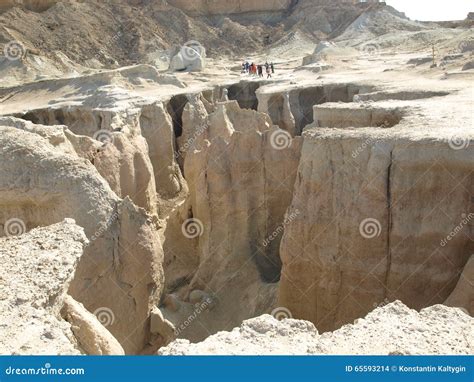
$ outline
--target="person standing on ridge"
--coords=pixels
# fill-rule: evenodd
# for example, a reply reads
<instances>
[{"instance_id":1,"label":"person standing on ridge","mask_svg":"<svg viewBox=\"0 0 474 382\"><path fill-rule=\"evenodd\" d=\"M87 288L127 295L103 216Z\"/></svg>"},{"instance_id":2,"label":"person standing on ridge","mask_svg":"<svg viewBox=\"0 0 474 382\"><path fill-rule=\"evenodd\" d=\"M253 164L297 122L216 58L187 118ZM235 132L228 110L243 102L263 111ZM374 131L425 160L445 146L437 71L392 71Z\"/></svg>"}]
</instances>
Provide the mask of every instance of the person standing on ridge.
<instances>
[{"instance_id":1,"label":"person standing on ridge","mask_svg":"<svg viewBox=\"0 0 474 382\"><path fill-rule=\"evenodd\" d=\"M272 74L276 73L275 72L273 61L270 65Z\"/></svg>"}]
</instances>

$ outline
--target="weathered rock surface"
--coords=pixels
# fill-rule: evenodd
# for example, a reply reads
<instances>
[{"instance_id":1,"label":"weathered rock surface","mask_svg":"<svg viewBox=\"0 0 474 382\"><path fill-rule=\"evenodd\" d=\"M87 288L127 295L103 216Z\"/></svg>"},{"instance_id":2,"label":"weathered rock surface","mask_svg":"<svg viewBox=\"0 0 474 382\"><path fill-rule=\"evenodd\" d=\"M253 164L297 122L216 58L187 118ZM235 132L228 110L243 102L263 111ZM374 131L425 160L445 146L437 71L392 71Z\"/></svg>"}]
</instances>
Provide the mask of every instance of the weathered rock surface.
<instances>
[{"instance_id":1,"label":"weathered rock surface","mask_svg":"<svg viewBox=\"0 0 474 382\"><path fill-rule=\"evenodd\" d=\"M62 317L71 324L71 329L79 345L87 355L124 355L124 351L122 347L119 343L105 327L101 324L96 316L85 309L83 305L74 300L71 296L66 296L61 312Z\"/></svg>"},{"instance_id":2,"label":"weathered rock surface","mask_svg":"<svg viewBox=\"0 0 474 382\"><path fill-rule=\"evenodd\" d=\"M69 293L89 310L97 315L104 310L108 311L107 327L118 340L128 354L139 352L149 342L149 325L150 311L160 297L163 284L162 265L162 250L156 227L144 210L136 206L129 198L120 200L90 162L77 154L67 138L63 127L25 126L20 120L6 119L10 122L0 123L0 226L4 229L9 219L21 219L26 230L56 223L67 217L74 218L79 226L83 227L90 242L77 268Z\"/></svg>"},{"instance_id":3,"label":"weathered rock surface","mask_svg":"<svg viewBox=\"0 0 474 382\"><path fill-rule=\"evenodd\" d=\"M169 209L168 200L182 196L187 191L175 155L175 135L174 126L180 118L179 111L174 109L177 98L168 96L159 101L136 96L130 93L129 87L142 88L143 84L152 84L159 85L161 89L181 90L184 84L172 76L161 74L153 67L146 65L139 66L86 75L75 79L74 83L78 90L65 100L62 95L71 85L69 80L46 81L27 85L7 96L12 105L7 107L0 104L0 115L4 114L11 115L43 125L65 125L73 134L69 134L68 139L74 146L76 153L90 161L109 184L113 191L121 198L130 197L137 206L144 208L152 215L157 215L163 219ZM34 97L39 102L27 104L21 100L37 92L42 96ZM17 127L20 122L13 122L8 124ZM55 92L49 92L51 86L55 88Z\"/></svg>"},{"instance_id":4,"label":"weathered rock surface","mask_svg":"<svg viewBox=\"0 0 474 382\"><path fill-rule=\"evenodd\" d=\"M20 236L0 237L0 354L18 354L27 355L36 354L55 355L80 354L80 348L76 342L69 326L60 316L60 310L63 305L69 285L73 277L78 262L88 242L83 230L69 218L51 226L34 229Z\"/></svg>"},{"instance_id":5,"label":"weathered rock surface","mask_svg":"<svg viewBox=\"0 0 474 382\"><path fill-rule=\"evenodd\" d=\"M279 296L280 304L290 309L295 317L312 321L322 331L332 330L365 314L382 301L399 299L412 308L419 309L445 301L458 282L459 275L473 252L472 221L464 218L472 211L472 196L474 192L472 131L469 126L469 118L461 109L457 111L458 123L455 128L439 123L439 115L447 112L441 101L427 108L425 101L413 102L414 109L397 125L389 129L379 128L348 128L344 129L306 128L304 135L304 144L292 203L288 212L303 211L285 229L280 250L283 265ZM360 126L356 113L352 125L350 112L347 125Z\"/></svg>"},{"instance_id":6,"label":"weathered rock surface","mask_svg":"<svg viewBox=\"0 0 474 382\"><path fill-rule=\"evenodd\" d=\"M320 335L312 323L305 321L290 319L279 321L270 315L266 315L248 320L230 332L221 332L210 337L201 343L193 344L186 340L177 340L158 352L162 355L288 355L333 354L378 355L398 354L427 355L468 354L472 353L474 345L474 319L458 309L437 305L424 309L418 312L409 308L397 301L385 306L377 308L365 317L336 331Z\"/></svg>"},{"instance_id":7,"label":"weathered rock surface","mask_svg":"<svg viewBox=\"0 0 474 382\"><path fill-rule=\"evenodd\" d=\"M165 316L179 328L195 311L195 306L201 306L194 298L196 290L207 292L211 301L202 301L205 307L197 316L202 325L194 325L185 332L195 340L202 339L210 332L228 328L251 316L265 312L274 304L276 285L280 275L279 243L287 220L293 218L284 215L290 202L301 148L301 137L293 139L287 132L272 126L270 119L264 114L251 110L240 109L236 101L218 103L216 110L207 117L205 108L198 103L187 111L195 116L183 116L183 120L201 121L205 126L198 133L190 132L185 134L194 137L186 155L184 171L190 192L189 200L182 206L181 213L169 220L164 247L165 253L165 267L168 289L174 292L176 288L183 303L178 311L164 310ZM193 128L200 129L200 123L196 123Z\"/></svg>"}]
</instances>

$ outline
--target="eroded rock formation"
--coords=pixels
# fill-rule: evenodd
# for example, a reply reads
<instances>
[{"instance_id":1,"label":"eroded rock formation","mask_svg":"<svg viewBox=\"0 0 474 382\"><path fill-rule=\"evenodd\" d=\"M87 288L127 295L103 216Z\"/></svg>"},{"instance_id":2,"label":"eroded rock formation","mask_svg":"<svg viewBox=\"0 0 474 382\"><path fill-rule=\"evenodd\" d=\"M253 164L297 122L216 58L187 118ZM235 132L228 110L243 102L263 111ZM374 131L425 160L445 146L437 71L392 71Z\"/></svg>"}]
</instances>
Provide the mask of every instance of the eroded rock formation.
<instances>
[{"instance_id":1,"label":"eroded rock formation","mask_svg":"<svg viewBox=\"0 0 474 382\"><path fill-rule=\"evenodd\" d=\"M279 290L280 304L291 310L295 316L314 322L320 331L331 330L366 314L374 305L386 300L400 299L409 306L418 309L444 301L453 289L473 249L469 234L473 223L462 224L467 234L455 235L450 241L442 242L457 225L461 224L472 205L473 185L472 148L454 150L447 140L429 138L391 137L391 133L384 129L340 130L314 128L306 131L293 199L289 212L297 210L302 212L285 229L280 252L283 264L281 285Z\"/></svg>"},{"instance_id":2,"label":"eroded rock formation","mask_svg":"<svg viewBox=\"0 0 474 382\"><path fill-rule=\"evenodd\" d=\"M56 223L67 217L75 219L78 225L83 227L90 242L78 266L69 290L71 295L93 313L103 310L108 311L108 328L129 354L140 351L149 341L149 323L150 311L159 298L163 284L161 243L156 233L156 226L145 210L138 207L128 198L122 200L112 191L107 183L91 163L77 154L67 137L71 132L65 133L64 128L56 126L41 126L10 118L0 121L0 220L3 231L7 232L10 219L17 219L22 222L23 231Z\"/></svg>"},{"instance_id":3,"label":"eroded rock formation","mask_svg":"<svg viewBox=\"0 0 474 382\"><path fill-rule=\"evenodd\" d=\"M181 213L170 218L164 248L166 256L167 283L171 290L176 289L183 301L181 310L168 309L164 311L177 327L193 312L192 304L207 302L204 297L189 304L193 292L205 291L211 301L200 317L211 331L222 329L267 309L274 304L276 283L280 276L279 244L286 220L285 213L291 199L301 145L301 138L292 139L288 133L272 125L267 115L251 110L240 109L236 101L218 103L216 110L207 116L207 110L199 99L183 117L184 121L201 121L193 125L195 131L185 133L193 138L185 158L184 171L190 192L189 200L181 207ZM198 326L194 325L190 331L195 339L203 338ZM184 288L177 288L183 281L188 285ZM184 123L184 132L190 125ZM241 307L246 304L245 312Z\"/></svg>"},{"instance_id":4,"label":"eroded rock formation","mask_svg":"<svg viewBox=\"0 0 474 382\"><path fill-rule=\"evenodd\" d=\"M60 312L77 265L88 242L83 230L75 224L73 220L69 219L51 226L34 229L28 233L18 237L13 236L0 238L0 326L2 328L0 338L0 354L30 355L34 354L55 355L80 354L81 350L72 333L69 325L61 319Z\"/></svg>"}]
</instances>

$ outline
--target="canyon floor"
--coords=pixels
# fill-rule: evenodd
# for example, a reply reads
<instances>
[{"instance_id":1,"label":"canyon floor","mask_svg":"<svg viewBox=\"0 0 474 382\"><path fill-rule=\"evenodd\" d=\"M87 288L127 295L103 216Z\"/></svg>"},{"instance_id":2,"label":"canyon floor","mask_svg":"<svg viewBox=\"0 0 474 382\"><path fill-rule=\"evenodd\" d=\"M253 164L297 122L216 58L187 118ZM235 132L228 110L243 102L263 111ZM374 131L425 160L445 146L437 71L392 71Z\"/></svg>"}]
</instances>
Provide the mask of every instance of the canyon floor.
<instances>
[{"instance_id":1,"label":"canyon floor","mask_svg":"<svg viewBox=\"0 0 474 382\"><path fill-rule=\"evenodd\" d=\"M169 12L202 38L188 38L208 52L185 49L180 52L206 65L201 71L168 71L171 48L161 41L143 46L121 33L116 40L106 23L109 46L125 38L126 46L96 56L92 62L79 42L70 51L61 45L68 35L59 32L40 45L26 24L27 16L40 34L63 30L63 16L74 11L91 18L88 5L66 0L39 14L15 7L0 16L18 22L2 28L0 38L5 47L0 66L0 354L473 354L474 330L474 29L461 23L457 27L413 22L394 10L378 7L364 11L351 8L354 19L328 41L321 41L297 23L284 33L275 26L279 39L268 46L223 44L212 28L173 8ZM243 62L274 62L275 72L268 80L241 72ZM225 21L227 33L246 37L236 20ZM83 28L86 45L94 53L94 36ZM145 41L147 23L132 28ZM126 47L141 45L131 58ZM109 12L107 1L96 12Z\"/></svg>"}]
</instances>

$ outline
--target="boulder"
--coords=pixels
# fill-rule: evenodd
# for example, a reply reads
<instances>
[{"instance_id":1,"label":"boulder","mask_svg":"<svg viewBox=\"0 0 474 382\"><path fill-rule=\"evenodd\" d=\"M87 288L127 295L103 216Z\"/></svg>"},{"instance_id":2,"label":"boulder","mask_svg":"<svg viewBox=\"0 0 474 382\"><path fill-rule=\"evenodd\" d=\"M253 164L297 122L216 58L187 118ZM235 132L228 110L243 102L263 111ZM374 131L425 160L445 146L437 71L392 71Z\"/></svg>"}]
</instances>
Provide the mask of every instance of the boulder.
<instances>
[{"instance_id":1,"label":"boulder","mask_svg":"<svg viewBox=\"0 0 474 382\"><path fill-rule=\"evenodd\" d=\"M192 41L187 43L183 46L172 56L169 69L172 71L200 71L204 69L206 65L206 50L198 41Z\"/></svg>"},{"instance_id":2,"label":"boulder","mask_svg":"<svg viewBox=\"0 0 474 382\"><path fill-rule=\"evenodd\" d=\"M87 355L124 355L124 351L121 345L105 327L101 323L95 315L86 310L82 304L76 301L70 296L66 296L61 313L62 317L71 324L71 329L79 345Z\"/></svg>"},{"instance_id":3,"label":"boulder","mask_svg":"<svg viewBox=\"0 0 474 382\"><path fill-rule=\"evenodd\" d=\"M61 319L60 312L67 295L67 291L79 261L88 242L83 230L71 218L46 227L36 228L27 233L23 231L21 219L15 221L11 221L7 229L9 236L0 238L0 327L0 354L31 355L74 355L81 354L81 349L75 340L69 324Z\"/></svg>"},{"instance_id":4,"label":"boulder","mask_svg":"<svg viewBox=\"0 0 474 382\"><path fill-rule=\"evenodd\" d=\"M172 341L175 337L175 328L173 324L169 321L165 319L162 313L158 307L154 307L151 313L150 330L152 334L156 334L161 336L163 340L163 345L165 345Z\"/></svg>"}]
</instances>

